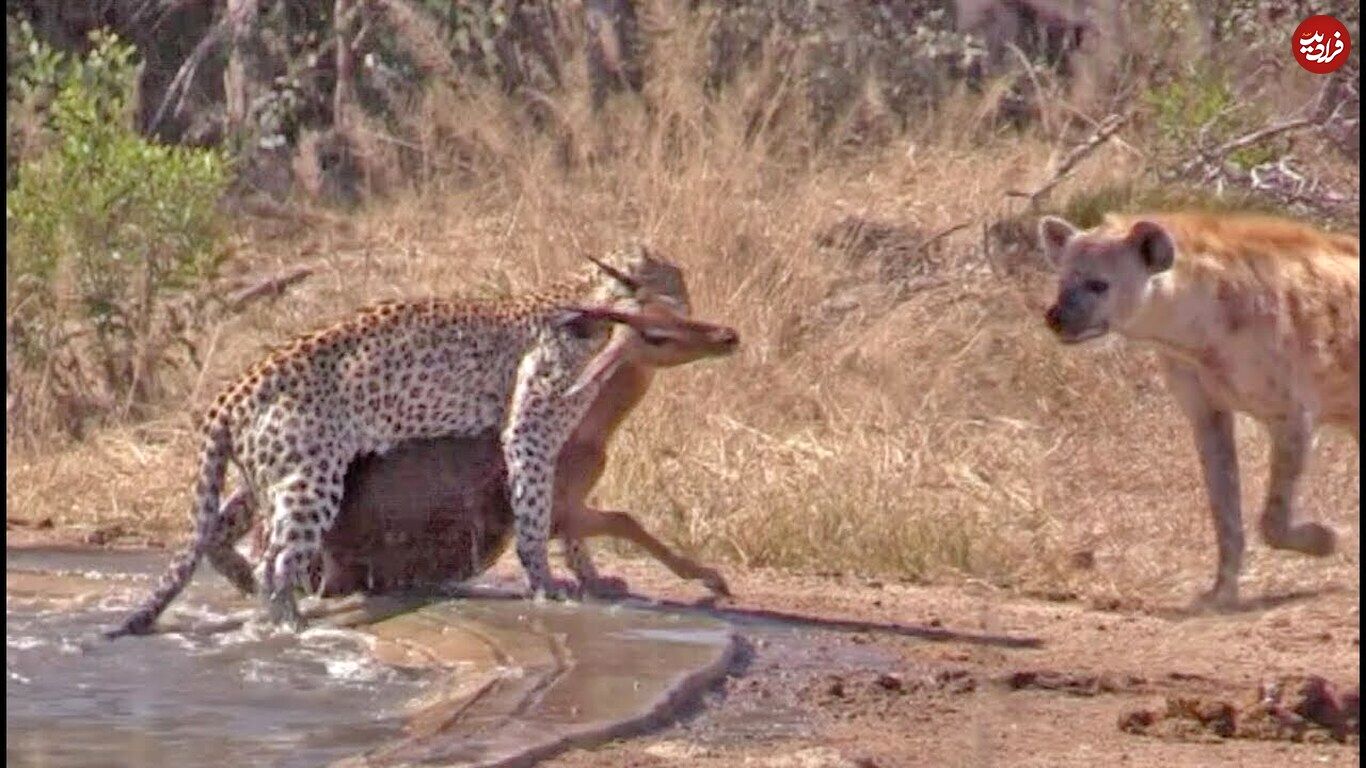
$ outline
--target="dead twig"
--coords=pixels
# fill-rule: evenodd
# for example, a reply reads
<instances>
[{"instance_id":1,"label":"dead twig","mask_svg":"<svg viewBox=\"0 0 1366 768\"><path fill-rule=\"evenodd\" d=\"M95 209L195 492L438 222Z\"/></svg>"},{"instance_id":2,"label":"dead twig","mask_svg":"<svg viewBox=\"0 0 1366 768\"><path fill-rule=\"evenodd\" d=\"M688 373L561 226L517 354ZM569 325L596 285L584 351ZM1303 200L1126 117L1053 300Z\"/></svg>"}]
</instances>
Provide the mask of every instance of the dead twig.
<instances>
[{"instance_id":1,"label":"dead twig","mask_svg":"<svg viewBox=\"0 0 1366 768\"><path fill-rule=\"evenodd\" d=\"M917 255L923 254L938 242L959 231L971 226L974 222L973 220L967 220L944 229L931 236L918 245L915 251Z\"/></svg>"},{"instance_id":2,"label":"dead twig","mask_svg":"<svg viewBox=\"0 0 1366 768\"><path fill-rule=\"evenodd\" d=\"M1046 98L1044 88L1035 68L1026 55L1016 44L1007 42L1006 47L1016 56L1032 84L1035 91L1036 103L1040 120L1045 134L1052 135L1053 131L1052 124L1045 106L1049 102Z\"/></svg>"},{"instance_id":3,"label":"dead twig","mask_svg":"<svg viewBox=\"0 0 1366 768\"><path fill-rule=\"evenodd\" d=\"M1080 144L1076 146L1061 160L1048 181L1036 189L1028 192L1012 190L1005 193L1009 197L1020 197L1027 198L1031 209L1037 208L1038 203L1059 184L1067 178L1078 164L1093 153L1119 131L1135 114L1131 110L1121 115L1112 114L1103 119L1093 134Z\"/></svg>"}]
</instances>

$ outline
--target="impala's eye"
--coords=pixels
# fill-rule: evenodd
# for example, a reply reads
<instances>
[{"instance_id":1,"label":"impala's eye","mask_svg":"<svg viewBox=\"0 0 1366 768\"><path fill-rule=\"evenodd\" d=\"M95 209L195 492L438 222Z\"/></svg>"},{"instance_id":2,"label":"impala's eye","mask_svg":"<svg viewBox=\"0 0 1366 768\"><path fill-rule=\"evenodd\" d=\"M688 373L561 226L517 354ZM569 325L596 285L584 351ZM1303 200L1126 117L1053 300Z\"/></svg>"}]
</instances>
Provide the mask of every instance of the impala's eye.
<instances>
[{"instance_id":1,"label":"impala's eye","mask_svg":"<svg viewBox=\"0 0 1366 768\"><path fill-rule=\"evenodd\" d=\"M1105 281L1092 279L1086 281L1083 285L1086 290L1097 295L1103 295L1109 290L1109 283Z\"/></svg>"},{"instance_id":2,"label":"impala's eye","mask_svg":"<svg viewBox=\"0 0 1366 768\"><path fill-rule=\"evenodd\" d=\"M653 346L661 346L665 344L669 341L669 337L652 331L646 331L641 334L644 341Z\"/></svg>"}]
</instances>

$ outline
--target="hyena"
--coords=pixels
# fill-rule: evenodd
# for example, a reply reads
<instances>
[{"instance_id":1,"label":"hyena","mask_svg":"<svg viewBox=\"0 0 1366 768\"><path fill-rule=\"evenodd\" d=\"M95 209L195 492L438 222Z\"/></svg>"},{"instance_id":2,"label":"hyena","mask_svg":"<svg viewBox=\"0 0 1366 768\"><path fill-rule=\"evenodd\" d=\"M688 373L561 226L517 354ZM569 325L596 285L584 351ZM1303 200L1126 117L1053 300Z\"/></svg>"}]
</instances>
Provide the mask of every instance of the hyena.
<instances>
[{"instance_id":1,"label":"hyena","mask_svg":"<svg viewBox=\"0 0 1366 768\"><path fill-rule=\"evenodd\" d=\"M1345 427L1359 440L1359 237L1328 233L1290 220L1268 216L1163 213L1107 216L1098 227L1084 232L1061 218L1045 217L1038 226L1041 246L1059 274L1058 296L1046 314L1046 324L1063 343L1073 344L1114 332L1156 348L1170 389L1193 427L1218 541L1218 566L1214 586L1197 602L1225 608L1237 602L1244 543L1233 414L1242 412L1264 424L1273 443L1270 480L1259 528L1267 545L1321 557L1335 552L1336 534L1323 524L1295 520L1296 492L1305 470L1315 429L1322 425Z\"/></svg>"}]
</instances>

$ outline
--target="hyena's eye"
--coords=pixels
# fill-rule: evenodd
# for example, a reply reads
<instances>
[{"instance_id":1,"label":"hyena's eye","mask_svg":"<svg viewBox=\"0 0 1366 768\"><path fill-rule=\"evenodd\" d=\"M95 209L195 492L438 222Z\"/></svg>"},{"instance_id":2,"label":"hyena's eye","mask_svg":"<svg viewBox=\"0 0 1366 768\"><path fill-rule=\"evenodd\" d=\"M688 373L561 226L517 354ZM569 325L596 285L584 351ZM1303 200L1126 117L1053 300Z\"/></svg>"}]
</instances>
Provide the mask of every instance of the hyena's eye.
<instances>
[{"instance_id":1,"label":"hyena's eye","mask_svg":"<svg viewBox=\"0 0 1366 768\"><path fill-rule=\"evenodd\" d=\"M1100 295L1106 293L1109 287L1108 282L1101 280L1092 279L1084 282L1083 287L1088 291Z\"/></svg>"}]
</instances>

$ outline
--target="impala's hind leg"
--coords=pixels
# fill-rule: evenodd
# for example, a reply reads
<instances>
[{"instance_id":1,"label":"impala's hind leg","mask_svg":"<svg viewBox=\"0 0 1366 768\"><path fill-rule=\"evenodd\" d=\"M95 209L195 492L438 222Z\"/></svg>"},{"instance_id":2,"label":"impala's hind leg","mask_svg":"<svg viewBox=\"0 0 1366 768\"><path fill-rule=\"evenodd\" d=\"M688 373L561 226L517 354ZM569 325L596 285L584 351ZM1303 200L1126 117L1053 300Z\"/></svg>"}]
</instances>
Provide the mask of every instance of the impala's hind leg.
<instances>
[{"instance_id":1,"label":"impala's hind leg","mask_svg":"<svg viewBox=\"0 0 1366 768\"><path fill-rule=\"evenodd\" d=\"M727 596L731 594L726 581L716 569L698 563L674 551L647 531L627 512L602 510L586 507L576 511L567 530L582 538L607 536L632 542L643 549L681 579L699 581L716 595Z\"/></svg>"}]
</instances>

